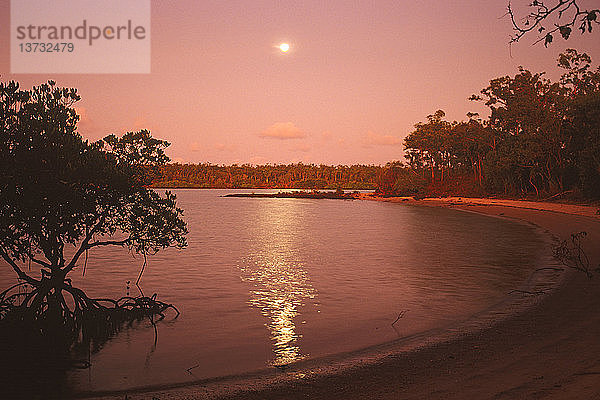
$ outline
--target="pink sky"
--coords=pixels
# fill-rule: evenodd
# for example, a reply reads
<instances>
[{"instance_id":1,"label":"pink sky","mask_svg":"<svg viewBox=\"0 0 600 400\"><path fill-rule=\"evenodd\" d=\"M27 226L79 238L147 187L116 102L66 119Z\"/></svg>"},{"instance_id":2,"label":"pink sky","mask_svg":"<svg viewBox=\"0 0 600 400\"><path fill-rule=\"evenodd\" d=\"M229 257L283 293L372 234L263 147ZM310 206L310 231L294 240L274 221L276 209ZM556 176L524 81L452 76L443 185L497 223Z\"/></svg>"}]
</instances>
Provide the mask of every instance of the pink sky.
<instances>
[{"instance_id":1,"label":"pink sky","mask_svg":"<svg viewBox=\"0 0 600 400\"><path fill-rule=\"evenodd\" d=\"M526 37L509 51L510 22L503 16L507 4L506 0L407 1L260 1L163 0L152 2L152 74L140 75L111 74L103 75L10 75L9 70L9 1L0 2L0 80L18 80L25 88L52 79L62 86L78 88L83 100L78 104L82 119L78 129L84 137L95 140L111 133L121 134L129 130L150 129L155 136L172 142L167 154L179 162L244 163L287 163L292 162L342 164L358 163L381 164L402 158L402 140L418 122L441 107L450 119L462 120L470 110L486 115L486 107L465 99L487 85L491 78L516 74L519 64L533 71L546 71L553 81L560 75L555 61L559 53L570 46L591 55L595 66L600 62L600 32L582 36L576 31L568 42L558 38L547 49L542 45L532 46L535 36ZM283 42L291 43L291 51L285 55L274 47ZM584 8L598 7L598 0L581 1ZM513 0L512 4L527 3L531 0Z\"/></svg>"}]
</instances>

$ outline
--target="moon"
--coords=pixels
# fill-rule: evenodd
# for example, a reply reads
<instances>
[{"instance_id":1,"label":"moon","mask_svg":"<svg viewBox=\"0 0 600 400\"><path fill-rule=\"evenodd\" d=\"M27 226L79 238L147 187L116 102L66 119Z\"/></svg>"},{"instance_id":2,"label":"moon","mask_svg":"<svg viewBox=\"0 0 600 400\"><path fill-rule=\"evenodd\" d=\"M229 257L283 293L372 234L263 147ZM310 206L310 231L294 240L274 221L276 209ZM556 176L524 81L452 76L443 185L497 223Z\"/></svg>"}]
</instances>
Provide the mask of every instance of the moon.
<instances>
[{"instance_id":1,"label":"moon","mask_svg":"<svg viewBox=\"0 0 600 400\"><path fill-rule=\"evenodd\" d=\"M290 45L287 43L282 43L278 46L281 51L285 53L289 51L290 49Z\"/></svg>"}]
</instances>

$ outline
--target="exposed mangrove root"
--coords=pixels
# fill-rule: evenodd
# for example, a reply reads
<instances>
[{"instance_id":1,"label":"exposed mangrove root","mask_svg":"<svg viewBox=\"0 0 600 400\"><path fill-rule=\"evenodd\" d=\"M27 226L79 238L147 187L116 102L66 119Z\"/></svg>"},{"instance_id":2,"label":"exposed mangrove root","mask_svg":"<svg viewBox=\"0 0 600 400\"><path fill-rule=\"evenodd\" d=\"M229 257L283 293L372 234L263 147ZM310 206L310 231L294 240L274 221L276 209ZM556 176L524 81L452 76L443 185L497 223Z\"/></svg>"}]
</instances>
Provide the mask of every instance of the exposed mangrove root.
<instances>
[{"instance_id":1,"label":"exposed mangrove root","mask_svg":"<svg viewBox=\"0 0 600 400\"><path fill-rule=\"evenodd\" d=\"M157 295L133 297L125 296L118 299L100 298L90 298L80 289L72 286L70 280L67 279L57 284L56 279L43 277L37 286L27 282L20 282L0 293L0 335L4 341L15 339L18 343L22 332L29 332L33 341L56 343L67 352L75 346L82 343L90 344L96 350L124 327L147 318L154 328L154 344L157 340L156 322L161 321L169 310L174 312L174 318L178 317L180 313L174 305L157 300ZM77 360L75 367L85 367L86 363ZM21 343L27 347L26 342Z\"/></svg>"}]
</instances>

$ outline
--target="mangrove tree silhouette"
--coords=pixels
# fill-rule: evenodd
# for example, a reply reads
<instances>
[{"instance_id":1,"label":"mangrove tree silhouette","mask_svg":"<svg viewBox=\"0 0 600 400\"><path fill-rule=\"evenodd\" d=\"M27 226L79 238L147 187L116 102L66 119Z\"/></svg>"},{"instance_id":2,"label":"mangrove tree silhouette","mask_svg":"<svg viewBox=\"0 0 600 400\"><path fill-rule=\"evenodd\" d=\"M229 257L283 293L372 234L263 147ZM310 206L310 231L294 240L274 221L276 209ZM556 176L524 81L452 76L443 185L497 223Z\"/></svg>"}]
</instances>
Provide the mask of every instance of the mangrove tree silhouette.
<instances>
[{"instance_id":1,"label":"mangrove tree silhouette","mask_svg":"<svg viewBox=\"0 0 600 400\"><path fill-rule=\"evenodd\" d=\"M163 316L170 307L178 314L173 306L157 300L156 296L140 297L127 296L120 299L93 299L72 284L68 273L85 266L90 250L107 246L119 246L144 256L172 246L180 248L186 246L187 228L173 193L161 194L147 188L168 158L163 151L170 143L153 138L149 131L130 132L121 137L111 135L94 143L84 140L77 131L78 116L73 106L80 98L75 89L57 87L53 80L29 90L22 90L16 82L0 83L0 256L17 277L17 283L0 294L0 331L3 350L20 352L25 348L38 355L49 350L56 358L67 353L70 346L80 341L107 338L125 322L145 317Z\"/></svg>"}]
</instances>

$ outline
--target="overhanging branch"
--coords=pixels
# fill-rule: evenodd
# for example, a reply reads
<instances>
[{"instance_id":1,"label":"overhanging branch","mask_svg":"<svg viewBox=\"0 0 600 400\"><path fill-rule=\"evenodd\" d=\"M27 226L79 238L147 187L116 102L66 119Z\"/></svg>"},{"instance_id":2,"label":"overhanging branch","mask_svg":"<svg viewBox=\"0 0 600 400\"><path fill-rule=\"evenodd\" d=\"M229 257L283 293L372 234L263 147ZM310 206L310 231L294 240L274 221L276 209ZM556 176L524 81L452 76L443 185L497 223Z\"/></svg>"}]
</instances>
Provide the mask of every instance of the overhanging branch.
<instances>
[{"instance_id":1,"label":"overhanging branch","mask_svg":"<svg viewBox=\"0 0 600 400\"><path fill-rule=\"evenodd\" d=\"M19 278L33 285L35 285L39 284L39 281L29 276L19 268L19 266L12 259L4 250L0 248L0 254L5 261L10 265L17 274Z\"/></svg>"},{"instance_id":2,"label":"overhanging branch","mask_svg":"<svg viewBox=\"0 0 600 400\"><path fill-rule=\"evenodd\" d=\"M512 6L509 1L506 15L510 17L515 35L511 38L510 43L518 42L524 36L535 29L539 33L545 32L534 44L544 41L545 46L552 42L554 33L559 32L564 39L568 39L575 25L579 23L578 29L583 33L592 31L592 24L599 24L598 17L600 13L600 9L585 10L581 11L577 0L559 0L558 3L551 7L546 6L544 2L539 0L534 0L529 6L536 9L523 18L524 22L521 24L517 22ZM542 25L550 16L555 15L559 21L568 10L572 10L572 17L561 23L557 21L552 29L548 30Z\"/></svg>"},{"instance_id":3,"label":"overhanging branch","mask_svg":"<svg viewBox=\"0 0 600 400\"><path fill-rule=\"evenodd\" d=\"M128 244L131 242L131 238L126 238L128 239L120 240L116 240L98 241L90 243L87 245L87 249L88 249L99 246L109 246L107 245L122 246Z\"/></svg>"},{"instance_id":4,"label":"overhanging branch","mask_svg":"<svg viewBox=\"0 0 600 400\"><path fill-rule=\"evenodd\" d=\"M46 268L51 268L51 264L44 261L36 258L32 255L29 255L29 259L33 262Z\"/></svg>"}]
</instances>

